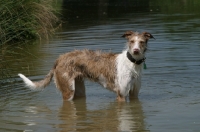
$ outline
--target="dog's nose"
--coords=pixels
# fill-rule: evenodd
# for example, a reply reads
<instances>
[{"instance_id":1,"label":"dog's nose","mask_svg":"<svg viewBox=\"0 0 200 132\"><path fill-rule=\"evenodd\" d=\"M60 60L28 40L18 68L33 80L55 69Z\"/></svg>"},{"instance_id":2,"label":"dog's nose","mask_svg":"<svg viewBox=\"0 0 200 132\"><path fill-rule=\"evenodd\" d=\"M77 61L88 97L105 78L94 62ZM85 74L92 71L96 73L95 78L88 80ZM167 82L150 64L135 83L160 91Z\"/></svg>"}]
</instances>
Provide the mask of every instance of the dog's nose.
<instances>
[{"instance_id":1,"label":"dog's nose","mask_svg":"<svg viewBox=\"0 0 200 132\"><path fill-rule=\"evenodd\" d=\"M133 52L135 55L139 54L139 49L134 49Z\"/></svg>"}]
</instances>

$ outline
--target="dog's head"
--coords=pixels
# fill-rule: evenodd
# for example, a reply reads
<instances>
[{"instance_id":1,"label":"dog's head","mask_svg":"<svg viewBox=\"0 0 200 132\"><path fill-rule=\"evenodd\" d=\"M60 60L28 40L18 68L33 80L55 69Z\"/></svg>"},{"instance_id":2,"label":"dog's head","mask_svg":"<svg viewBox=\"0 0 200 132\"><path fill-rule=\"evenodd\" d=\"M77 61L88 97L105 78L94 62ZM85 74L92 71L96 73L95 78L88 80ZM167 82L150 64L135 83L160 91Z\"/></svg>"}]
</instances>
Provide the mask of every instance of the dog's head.
<instances>
[{"instance_id":1,"label":"dog's head","mask_svg":"<svg viewBox=\"0 0 200 132\"><path fill-rule=\"evenodd\" d=\"M147 49L147 43L150 38L154 38L150 33L146 32L140 33L131 31L127 31L122 37L126 38L128 40L127 44L128 44L127 46L129 53L133 56L137 58L140 58L141 55L142 57Z\"/></svg>"}]
</instances>

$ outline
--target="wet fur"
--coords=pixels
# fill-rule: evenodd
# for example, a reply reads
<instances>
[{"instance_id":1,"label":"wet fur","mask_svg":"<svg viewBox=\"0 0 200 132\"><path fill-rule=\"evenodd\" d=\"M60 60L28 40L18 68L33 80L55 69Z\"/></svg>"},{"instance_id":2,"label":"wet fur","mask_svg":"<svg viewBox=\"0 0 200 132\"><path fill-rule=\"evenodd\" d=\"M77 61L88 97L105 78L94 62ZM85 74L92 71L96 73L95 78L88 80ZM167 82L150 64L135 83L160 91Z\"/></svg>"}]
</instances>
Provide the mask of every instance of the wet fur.
<instances>
[{"instance_id":1,"label":"wet fur","mask_svg":"<svg viewBox=\"0 0 200 132\"><path fill-rule=\"evenodd\" d=\"M22 74L18 74L24 81L26 85L32 89L40 89L47 86L50 82L53 76L57 88L61 91L64 100L71 100L76 97L85 96L85 92L84 79L86 78L92 81L97 82L106 88L116 93L118 101L125 101L125 98L129 95L130 97L137 98L141 84L141 76L142 64L138 65L131 62L126 56L127 50L135 59L140 59L143 57L147 47L147 42L149 38L153 38L153 36L146 32L140 34L136 32L128 31L122 36L128 39L126 50L120 54L110 53L105 53L101 51L81 50L77 50L61 55L55 62L54 66L43 80L37 82L33 82L27 78ZM135 50L139 51L139 53L135 54Z\"/></svg>"},{"instance_id":2,"label":"wet fur","mask_svg":"<svg viewBox=\"0 0 200 132\"><path fill-rule=\"evenodd\" d=\"M81 82L82 81L84 81L84 78L88 78L92 81L101 83L103 79L101 77L102 75L105 79L106 88L113 90L113 88L115 84L115 75L116 71L115 66L115 59L117 55L112 53L102 53L101 51L81 50L77 50L75 51L71 52L60 56L57 60L55 66L54 72L54 76L55 82L57 86L63 94L65 100L68 100L68 94L72 93L71 94L73 97L73 83L72 85L73 80ZM75 91L80 89L83 87L79 88L75 88ZM112 58L111 61L107 58Z\"/></svg>"}]
</instances>

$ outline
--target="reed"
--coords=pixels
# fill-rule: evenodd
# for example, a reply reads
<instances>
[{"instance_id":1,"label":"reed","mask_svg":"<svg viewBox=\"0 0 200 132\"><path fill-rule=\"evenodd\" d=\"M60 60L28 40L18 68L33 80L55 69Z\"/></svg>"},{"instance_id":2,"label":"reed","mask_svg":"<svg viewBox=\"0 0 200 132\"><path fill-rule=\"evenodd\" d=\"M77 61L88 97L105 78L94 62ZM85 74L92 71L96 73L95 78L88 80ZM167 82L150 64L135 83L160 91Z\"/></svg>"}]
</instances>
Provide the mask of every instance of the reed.
<instances>
[{"instance_id":1,"label":"reed","mask_svg":"<svg viewBox=\"0 0 200 132\"><path fill-rule=\"evenodd\" d=\"M55 14L57 13L52 5L56 2L52 0L0 0L0 88L4 83L9 82L13 82L14 79L16 75L13 70L12 62L18 63L19 58L15 58L20 56L21 52L15 52L20 50L20 48L25 51L28 50L24 48L24 45L30 44L30 41L34 41L38 39L43 39L43 38L47 39L54 33L56 25L58 25L59 20Z\"/></svg>"},{"instance_id":2,"label":"reed","mask_svg":"<svg viewBox=\"0 0 200 132\"><path fill-rule=\"evenodd\" d=\"M57 22L58 22L58 18L56 17L54 8L52 6L52 1L54 0L1 0L0 3L0 44L4 44L16 42L38 38L44 38L48 39L50 34L51 35L54 31L54 27Z\"/></svg>"}]
</instances>

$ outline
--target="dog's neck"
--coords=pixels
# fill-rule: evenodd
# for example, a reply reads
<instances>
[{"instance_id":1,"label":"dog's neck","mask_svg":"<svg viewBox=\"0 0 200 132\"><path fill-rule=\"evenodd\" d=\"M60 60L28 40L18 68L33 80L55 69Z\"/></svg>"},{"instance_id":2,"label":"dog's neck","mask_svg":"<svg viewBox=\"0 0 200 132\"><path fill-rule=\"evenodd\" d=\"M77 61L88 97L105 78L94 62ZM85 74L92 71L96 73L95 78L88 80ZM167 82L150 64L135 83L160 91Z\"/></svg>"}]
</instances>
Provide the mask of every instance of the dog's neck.
<instances>
[{"instance_id":1,"label":"dog's neck","mask_svg":"<svg viewBox=\"0 0 200 132\"><path fill-rule=\"evenodd\" d=\"M129 60L133 63L137 65L139 65L144 62L146 58L145 57L141 59L137 60L133 58L131 54L127 51L126 55Z\"/></svg>"}]
</instances>

